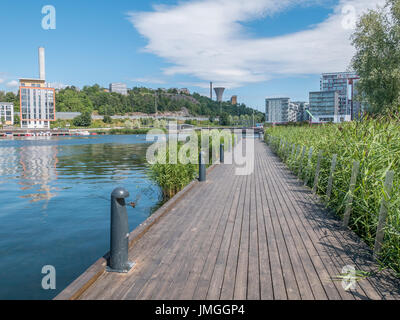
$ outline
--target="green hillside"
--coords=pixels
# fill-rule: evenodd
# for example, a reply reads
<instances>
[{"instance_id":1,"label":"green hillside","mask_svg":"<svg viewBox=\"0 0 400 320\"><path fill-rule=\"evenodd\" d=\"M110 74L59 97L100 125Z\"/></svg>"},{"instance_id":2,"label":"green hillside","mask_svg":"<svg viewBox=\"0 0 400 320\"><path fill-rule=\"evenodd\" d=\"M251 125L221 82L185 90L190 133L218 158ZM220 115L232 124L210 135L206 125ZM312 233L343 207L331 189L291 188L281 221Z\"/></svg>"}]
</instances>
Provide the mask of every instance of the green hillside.
<instances>
[{"instance_id":1,"label":"green hillside","mask_svg":"<svg viewBox=\"0 0 400 320\"><path fill-rule=\"evenodd\" d=\"M157 111L161 113L166 112L177 112L186 109L190 115L195 116L216 117L229 115L236 116L253 115L253 109L249 108L244 104L232 105L228 102L219 103L196 93L192 94L179 94L176 89L171 89L164 91L160 89L156 90L136 87L129 91L127 96L116 93L105 92L103 88L98 85L86 86L80 91L73 87L69 87L59 91L56 95L56 105L57 111L68 112L83 112L87 111L91 112L96 111L102 115L123 115L129 113L138 112L150 114L154 114L157 104ZM263 120L263 113L255 110L255 119L258 123Z\"/></svg>"}]
</instances>

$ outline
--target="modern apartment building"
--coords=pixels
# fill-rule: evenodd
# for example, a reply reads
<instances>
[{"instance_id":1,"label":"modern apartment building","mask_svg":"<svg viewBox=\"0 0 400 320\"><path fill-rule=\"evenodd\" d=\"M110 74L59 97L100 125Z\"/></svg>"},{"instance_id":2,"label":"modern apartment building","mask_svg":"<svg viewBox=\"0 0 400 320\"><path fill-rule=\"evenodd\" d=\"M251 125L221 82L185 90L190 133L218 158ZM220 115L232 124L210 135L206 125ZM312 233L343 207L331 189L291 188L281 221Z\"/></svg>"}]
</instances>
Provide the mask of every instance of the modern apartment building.
<instances>
[{"instance_id":1,"label":"modern apartment building","mask_svg":"<svg viewBox=\"0 0 400 320\"><path fill-rule=\"evenodd\" d=\"M267 98L266 101L266 122L269 123L285 123L289 121L289 110L290 98Z\"/></svg>"},{"instance_id":2,"label":"modern apartment building","mask_svg":"<svg viewBox=\"0 0 400 320\"><path fill-rule=\"evenodd\" d=\"M321 123L328 122L332 122L337 123L351 120L350 115L346 115L340 114L339 110L340 102L340 95L338 91L320 91L316 92L309 92L309 111L312 115L312 122Z\"/></svg>"},{"instance_id":3,"label":"modern apartment building","mask_svg":"<svg viewBox=\"0 0 400 320\"><path fill-rule=\"evenodd\" d=\"M289 103L288 114L288 122L297 122L298 115L298 111L299 107L298 105L291 102Z\"/></svg>"},{"instance_id":4,"label":"modern apartment building","mask_svg":"<svg viewBox=\"0 0 400 320\"><path fill-rule=\"evenodd\" d=\"M14 121L14 107L13 103L4 102L0 102L0 124L7 125L13 125Z\"/></svg>"},{"instance_id":5,"label":"modern apartment building","mask_svg":"<svg viewBox=\"0 0 400 320\"><path fill-rule=\"evenodd\" d=\"M320 84L320 91L337 91L339 94L339 101L338 114L343 115L351 115L352 98L353 82L354 81L359 78L356 73L352 72L337 72L333 73L323 73L321 77ZM353 113L354 115L354 108Z\"/></svg>"},{"instance_id":6,"label":"modern apartment building","mask_svg":"<svg viewBox=\"0 0 400 320\"><path fill-rule=\"evenodd\" d=\"M294 105L294 107L292 107L293 111L292 111L293 113L295 109L296 111L295 115L296 119L295 122L301 122L307 120L306 114L307 116L306 109L307 109L309 104L307 102L299 101L294 101L290 103ZM291 117L294 118L294 115Z\"/></svg>"},{"instance_id":7,"label":"modern apartment building","mask_svg":"<svg viewBox=\"0 0 400 320\"><path fill-rule=\"evenodd\" d=\"M45 80L31 79L20 79L20 110L21 128L30 129L50 129L50 122L55 120L55 89L46 87Z\"/></svg>"},{"instance_id":8,"label":"modern apartment building","mask_svg":"<svg viewBox=\"0 0 400 320\"><path fill-rule=\"evenodd\" d=\"M50 129L50 122L55 120L55 88L50 88L46 85L45 74L45 67L44 48L39 48L39 79L24 78L20 79L20 110L21 128L30 129Z\"/></svg>"},{"instance_id":9,"label":"modern apartment building","mask_svg":"<svg viewBox=\"0 0 400 320\"><path fill-rule=\"evenodd\" d=\"M124 83L111 83L109 86L109 91L112 92L118 93L124 95L128 95L127 85Z\"/></svg>"}]
</instances>

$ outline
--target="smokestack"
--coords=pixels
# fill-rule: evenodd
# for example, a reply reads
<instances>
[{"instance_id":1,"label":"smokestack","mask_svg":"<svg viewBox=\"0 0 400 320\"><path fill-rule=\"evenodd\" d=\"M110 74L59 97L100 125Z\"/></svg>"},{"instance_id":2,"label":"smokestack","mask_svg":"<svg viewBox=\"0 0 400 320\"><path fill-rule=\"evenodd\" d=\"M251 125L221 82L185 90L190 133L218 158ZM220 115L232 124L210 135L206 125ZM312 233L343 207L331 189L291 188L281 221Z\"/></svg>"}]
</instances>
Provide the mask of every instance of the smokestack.
<instances>
[{"instance_id":1,"label":"smokestack","mask_svg":"<svg viewBox=\"0 0 400 320\"><path fill-rule=\"evenodd\" d=\"M214 83L210 82L210 97L211 101L213 97L213 91L212 93L213 88L213 84Z\"/></svg>"},{"instance_id":2,"label":"smokestack","mask_svg":"<svg viewBox=\"0 0 400 320\"><path fill-rule=\"evenodd\" d=\"M217 96L217 102L222 102L223 100L223 95L225 88L219 87L218 87L214 88L214 89Z\"/></svg>"},{"instance_id":3,"label":"smokestack","mask_svg":"<svg viewBox=\"0 0 400 320\"><path fill-rule=\"evenodd\" d=\"M39 76L40 80L45 80L46 76L45 75L45 49L43 47L39 47Z\"/></svg>"}]
</instances>

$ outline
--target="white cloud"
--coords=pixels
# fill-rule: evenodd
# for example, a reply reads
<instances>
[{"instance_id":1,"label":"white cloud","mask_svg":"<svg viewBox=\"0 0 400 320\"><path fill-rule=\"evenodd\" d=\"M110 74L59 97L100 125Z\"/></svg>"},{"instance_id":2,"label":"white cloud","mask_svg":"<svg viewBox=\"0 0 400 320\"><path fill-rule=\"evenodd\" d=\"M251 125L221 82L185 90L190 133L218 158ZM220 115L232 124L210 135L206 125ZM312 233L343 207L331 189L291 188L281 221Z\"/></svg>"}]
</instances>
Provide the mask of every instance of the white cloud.
<instances>
[{"instance_id":1,"label":"white cloud","mask_svg":"<svg viewBox=\"0 0 400 320\"><path fill-rule=\"evenodd\" d=\"M375 8L377 4L382 5L385 0L340 0L334 9L334 13L321 23L310 28L296 33L275 37L256 38L249 36L241 23L263 18L286 10L295 5L317 4L318 0L195 0L188 2L182 2L175 6L155 6L153 12L130 13L130 20L139 33L149 41L144 50L167 60L172 66L163 70L166 75L184 74L194 76L201 80L212 81L231 88L250 83L265 81L277 77L308 74L318 74L322 72L346 70L354 53L350 40L352 30L348 27L352 12L347 10L342 12L343 8L353 8L357 17L368 8Z\"/></svg>"},{"instance_id":2,"label":"white cloud","mask_svg":"<svg viewBox=\"0 0 400 320\"><path fill-rule=\"evenodd\" d=\"M8 82L7 81L6 86L10 88L14 88L19 86L19 82L17 80L13 80Z\"/></svg>"},{"instance_id":3,"label":"white cloud","mask_svg":"<svg viewBox=\"0 0 400 320\"><path fill-rule=\"evenodd\" d=\"M5 79L0 78L0 84L4 83Z\"/></svg>"}]
</instances>

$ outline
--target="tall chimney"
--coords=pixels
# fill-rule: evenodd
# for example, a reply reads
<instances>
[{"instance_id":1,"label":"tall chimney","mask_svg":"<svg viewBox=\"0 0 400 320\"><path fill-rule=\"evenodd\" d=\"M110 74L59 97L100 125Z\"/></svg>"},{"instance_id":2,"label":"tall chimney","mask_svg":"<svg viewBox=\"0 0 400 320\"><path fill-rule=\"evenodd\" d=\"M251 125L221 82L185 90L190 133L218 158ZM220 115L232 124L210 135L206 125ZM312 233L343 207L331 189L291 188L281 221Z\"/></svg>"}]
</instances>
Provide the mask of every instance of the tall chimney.
<instances>
[{"instance_id":1,"label":"tall chimney","mask_svg":"<svg viewBox=\"0 0 400 320\"><path fill-rule=\"evenodd\" d=\"M213 97L213 91L212 93L213 88L213 84L214 83L210 82L210 97L211 101Z\"/></svg>"},{"instance_id":2,"label":"tall chimney","mask_svg":"<svg viewBox=\"0 0 400 320\"><path fill-rule=\"evenodd\" d=\"M43 47L39 47L39 76L40 80L45 80L46 76L45 75L45 49Z\"/></svg>"}]
</instances>

